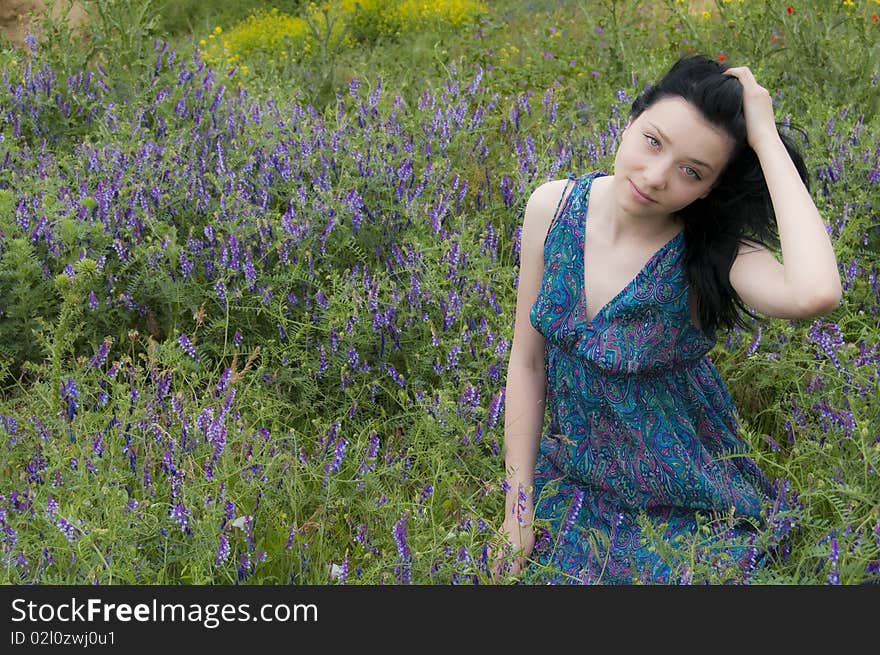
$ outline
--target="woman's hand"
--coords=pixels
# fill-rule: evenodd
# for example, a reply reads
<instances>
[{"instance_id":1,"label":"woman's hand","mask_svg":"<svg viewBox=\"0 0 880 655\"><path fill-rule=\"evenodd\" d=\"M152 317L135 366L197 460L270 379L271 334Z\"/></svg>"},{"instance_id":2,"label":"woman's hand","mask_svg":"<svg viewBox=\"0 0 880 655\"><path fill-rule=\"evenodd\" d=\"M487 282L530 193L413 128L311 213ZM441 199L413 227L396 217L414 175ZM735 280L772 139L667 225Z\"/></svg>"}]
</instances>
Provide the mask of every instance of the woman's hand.
<instances>
[{"instance_id":1,"label":"woman's hand","mask_svg":"<svg viewBox=\"0 0 880 655\"><path fill-rule=\"evenodd\" d=\"M748 144L753 150L757 150L757 146L766 139L778 139L778 132L775 121L771 96L767 89L758 84L751 70L747 67L734 67L723 72L738 79L743 87L743 109L745 118Z\"/></svg>"},{"instance_id":2,"label":"woman's hand","mask_svg":"<svg viewBox=\"0 0 880 655\"><path fill-rule=\"evenodd\" d=\"M513 516L508 516L503 523L502 530L507 539L510 550L515 556L509 570L510 574L517 575L522 571L525 562L525 558L529 556L535 545L535 536L531 521L526 523ZM493 553L492 580L497 583L504 571L503 553Z\"/></svg>"},{"instance_id":3,"label":"woman's hand","mask_svg":"<svg viewBox=\"0 0 880 655\"><path fill-rule=\"evenodd\" d=\"M492 580L497 583L505 569L505 557L513 554L514 558L508 570L515 576L522 571L525 562L525 558L529 556L535 545L535 537L532 523L534 518L534 509L531 492L531 481L524 482L517 480L508 489L505 501L505 516L502 526L502 533L507 542L501 551L492 554Z\"/></svg>"}]
</instances>

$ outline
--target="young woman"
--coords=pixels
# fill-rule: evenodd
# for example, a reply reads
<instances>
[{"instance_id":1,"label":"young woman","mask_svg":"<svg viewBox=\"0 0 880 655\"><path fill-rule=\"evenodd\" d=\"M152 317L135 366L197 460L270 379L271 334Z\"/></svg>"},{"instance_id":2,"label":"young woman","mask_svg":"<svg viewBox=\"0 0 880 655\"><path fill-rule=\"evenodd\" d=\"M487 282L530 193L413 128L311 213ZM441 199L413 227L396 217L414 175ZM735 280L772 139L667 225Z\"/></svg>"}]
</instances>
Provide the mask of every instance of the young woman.
<instances>
[{"instance_id":1,"label":"young woman","mask_svg":"<svg viewBox=\"0 0 880 655\"><path fill-rule=\"evenodd\" d=\"M748 306L770 317L802 319L827 313L840 305L841 287L836 258L822 219L808 191L805 165L792 142L777 129L770 96L746 67L730 68L701 56L683 58L634 102L609 175L598 173L544 183L531 194L524 215L514 335L507 373L505 425L505 462L509 486L503 530L518 555L511 570L559 571L550 577L532 576L535 582L676 583L676 572L641 539L640 515L663 529L666 540L694 534L698 516L735 513L746 530L757 521L770 485L753 460L745 456L731 397L707 353L716 344L716 329L747 325L738 311ZM549 525L549 543L535 549L534 519ZM738 552L730 555L745 571L754 565L754 553ZM781 245L781 263L763 241ZM546 401L550 424L543 430Z\"/></svg>"}]
</instances>

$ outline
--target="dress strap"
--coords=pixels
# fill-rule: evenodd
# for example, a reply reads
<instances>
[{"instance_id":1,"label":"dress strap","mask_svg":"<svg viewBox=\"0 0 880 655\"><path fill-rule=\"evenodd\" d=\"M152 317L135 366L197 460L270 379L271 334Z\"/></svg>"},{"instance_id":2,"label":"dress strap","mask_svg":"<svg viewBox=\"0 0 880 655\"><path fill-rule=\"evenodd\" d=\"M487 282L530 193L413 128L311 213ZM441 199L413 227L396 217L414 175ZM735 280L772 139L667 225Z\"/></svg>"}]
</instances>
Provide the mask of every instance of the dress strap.
<instances>
[{"instance_id":1,"label":"dress strap","mask_svg":"<svg viewBox=\"0 0 880 655\"><path fill-rule=\"evenodd\" d=\"M554 209L554 214L550 224L551 227L555 221L560 214L560 208L562 205L563 200L566 196L566 193L571 183L576 181L577 178L571 173L569 173L562 194L561 194L555 210Z\"/></svg>"}]
</instances>

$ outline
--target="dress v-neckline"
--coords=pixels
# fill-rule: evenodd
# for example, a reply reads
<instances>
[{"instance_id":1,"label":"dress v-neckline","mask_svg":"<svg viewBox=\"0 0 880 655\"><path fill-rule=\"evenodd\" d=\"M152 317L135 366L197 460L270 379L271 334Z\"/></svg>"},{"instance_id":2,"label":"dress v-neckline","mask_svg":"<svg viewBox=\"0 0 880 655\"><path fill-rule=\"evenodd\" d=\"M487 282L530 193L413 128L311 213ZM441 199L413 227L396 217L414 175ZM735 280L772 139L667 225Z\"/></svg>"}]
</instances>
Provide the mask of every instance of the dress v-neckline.
<instances>
[{"instance_id":1,"label":"dress v-neckline","mask_svg":"<svg viewBox=\"0 0 880 655\"><path fill-rule=\"evenodd\" d=\"M579 307L581 317L588 328L593 327L595 323L603 317L607 310L637 282L641 277L659 258L671 245L683 236L683 229L678 232L658 249L650 257L633 278L596 312L592 319L587 319L586 276L586 256L585 252L586 238L586 222L589 211L590 193L595 177L589 179L585 192L587 195L582 218L578 222L579 233L578 240L580 282Z\"/></svg>"}]
</instances>

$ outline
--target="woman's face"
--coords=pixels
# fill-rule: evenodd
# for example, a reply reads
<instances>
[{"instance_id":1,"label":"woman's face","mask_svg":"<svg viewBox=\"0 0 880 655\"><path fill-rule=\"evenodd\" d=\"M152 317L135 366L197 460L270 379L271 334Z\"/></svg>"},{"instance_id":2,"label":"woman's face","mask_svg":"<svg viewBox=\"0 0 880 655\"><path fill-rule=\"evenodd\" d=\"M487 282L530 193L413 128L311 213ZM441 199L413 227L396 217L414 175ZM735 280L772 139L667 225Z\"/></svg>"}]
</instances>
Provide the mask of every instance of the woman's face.
<instances>
[{"instance_id":1,"label":"woman's face","mask_svg":"<svg viewBox=\"0 0 880 655\"><path fill-rule=\"evenodd\" d=\"M733 151L734 141L725 131L707 122L695 107L681 97L668 97L655 102L625 127L614 161L614 182L616 199L622 209L628 213L643 215L670 215L709 193L726 165Z\"/></svg>"}]
</instances>

